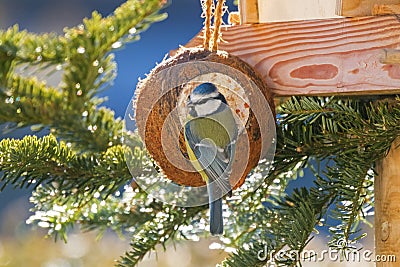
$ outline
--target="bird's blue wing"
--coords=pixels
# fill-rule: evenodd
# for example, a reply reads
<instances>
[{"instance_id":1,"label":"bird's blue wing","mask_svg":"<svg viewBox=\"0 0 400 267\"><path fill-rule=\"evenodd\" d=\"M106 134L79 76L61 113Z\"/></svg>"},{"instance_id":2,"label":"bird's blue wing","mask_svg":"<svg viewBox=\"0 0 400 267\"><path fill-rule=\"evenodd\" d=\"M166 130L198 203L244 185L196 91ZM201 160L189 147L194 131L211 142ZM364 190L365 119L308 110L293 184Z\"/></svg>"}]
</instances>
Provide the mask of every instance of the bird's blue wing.
<instances>
[{"instance_id":1,"label":"bird's blue wing","mask_svg":"<svg viewBox=\"0 0 400 267\"><path fill-rule=\"evenodd\" d=\"M225 194L231 191L231 186L229 180L230 175L234 148L231 144L224 148L221 148L217 146L209 139L200 140L196 135L192 134L190 127L190 122L188 122L185 127L185 137L196 158L206 174L209 180L208 182L214 184L209 188L209 192L211 188L213 189L208 193L212 196L211 200L215 200L221 198Z\"/></svg>"}]
</instances>

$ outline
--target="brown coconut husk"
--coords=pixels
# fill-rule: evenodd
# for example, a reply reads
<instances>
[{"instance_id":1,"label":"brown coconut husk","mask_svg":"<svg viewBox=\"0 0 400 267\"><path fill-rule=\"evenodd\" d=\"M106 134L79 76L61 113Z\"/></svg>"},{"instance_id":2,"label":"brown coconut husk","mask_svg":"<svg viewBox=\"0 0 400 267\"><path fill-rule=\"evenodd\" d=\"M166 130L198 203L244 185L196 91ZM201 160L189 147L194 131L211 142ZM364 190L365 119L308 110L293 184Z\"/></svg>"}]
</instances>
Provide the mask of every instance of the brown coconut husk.
<instances>
[{"instance_id":1,"label":"brown coconut husk","mask_svg":"<svg viewBox=\"0 0 400 267\"><path fill-rule=\"evenodd\" d=\"M210 52L198 47L179 51L176 55L156 66L147 77L139 83L136 91L137 97L135 118L139 133L148 151L167 177L178 184L188 186L201 186L205 184L201 177L187 161L178 167L171 163L170 158L180 153L187 157L187 153L182 129L179 121L175 119L165 125L166 118L176 107L178 99L182 90L182 86L178 86L162 96L162 81L156 78L156 74L178 64L199 61L205 61L225 64L243 73L246 78L236 81L245 87L249 80L253 81L261 91L268 103L275 119L275 108L272 93L263 81L260 75L248 64L237 57L223 52ZM231 183L234 188L238 188L243 184L248 173L257 165L260 158L261 145L261 137L260 128L251 107L249 117L245 126L247 135L240 135L236 148L235 160L232 168ZM189 81L205 71L221 71L209 69L205 70L193 63L193 67L185 67L184 71L178 74L180 79ZM162 132L163 124L167 135L163 135L164 141L164 150L162 143ZM246 93L250 99L254 93L250 87ZM265 102L256 100L251 101L253 106ZM243 155L249 155L248 159L243 159ZM167 150L168 156L163 152ZM249 147L245 146L248 141ZM232 77L236 80L240 78Z\"/></svg>"}]
</instances>

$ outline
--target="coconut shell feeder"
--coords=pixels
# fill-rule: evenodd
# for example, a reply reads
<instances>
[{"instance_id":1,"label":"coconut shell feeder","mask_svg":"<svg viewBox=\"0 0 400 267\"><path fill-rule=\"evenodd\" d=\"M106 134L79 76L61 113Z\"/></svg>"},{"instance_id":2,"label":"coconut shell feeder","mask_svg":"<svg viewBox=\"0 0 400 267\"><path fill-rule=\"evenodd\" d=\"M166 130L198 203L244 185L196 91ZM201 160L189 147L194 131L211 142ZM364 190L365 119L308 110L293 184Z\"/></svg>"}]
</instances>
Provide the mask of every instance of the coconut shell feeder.
<instances>
[{"instance_id":1,"label":"coconut shell feeder","mask_svg":"<svg viewBox=\"0 0 400 267\"><path fill-rule=\"evenodd\" d=\"M230 182L233 188L238 188L243 184L248 173L258 164L262 151L262 129L260 129L260 119L269 120L268 125L275 125L274 106L272 94L258 73L248 64L237 57L221 51L213 52L200 48L192 48L179 50L176 55L161 63L152 70L148 77L140 82L136 91L136 107L135 118L139 134L144 142L148 151L168 179L178 184L188 186L201 186L205 184L201 177L194 169L188 160L182 127L183 127L182 112L180 108L191 91L199 84L203 82L215 82L219 79L217 87L222 94L226 97L228 104L243 124L243 131L239 134ZM164 84L168 79L179 80L178 84ZM264 111L270 111L270 116L263 114L257 118L256 114ZM234 93L229 94L227 87L233 88ZM178 67L177 71L169 71L174 67ZM228 67L221 69L221 64ZM227 82L226 86L219 84Z\"/></svg>"},{"instance_id":2,"label":"coconut shell feeder","mask_svg":"<svg viewBox=\"0 0 400 267\"><path fill-rule=\"evenodd\" d=\"M202 1L205 20L203 42L202 47L189 48L182 48L173 56L155 67L147 77L139 83L136 90L135 117L136 125L140 136L144 142L147 150L167 178L182 186L198 187L206 185L199 173L195 170L188 157L185 142L183 131L187 116L186 100L193 89L202 83L209 82L214 84L225 97L235 117L239 130L230 180L231 185L234 190L244 184L247 174L266 156L271 157L271 148L275 148L275 108L272 94L260 75L247 63L237 57L218 49L224 6L224 0L218 0L214 10L212 6L213 1ZM212 16L215 24L211 27Z\"/></svg>"}]
</instances>

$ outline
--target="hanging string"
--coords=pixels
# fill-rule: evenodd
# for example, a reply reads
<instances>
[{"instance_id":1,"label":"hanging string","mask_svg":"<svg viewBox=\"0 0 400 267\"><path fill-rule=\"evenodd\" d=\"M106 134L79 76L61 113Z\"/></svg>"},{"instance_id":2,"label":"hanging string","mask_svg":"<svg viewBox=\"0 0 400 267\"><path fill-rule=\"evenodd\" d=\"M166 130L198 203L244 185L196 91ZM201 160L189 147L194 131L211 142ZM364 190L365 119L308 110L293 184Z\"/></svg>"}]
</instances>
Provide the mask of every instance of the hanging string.
<instances>
[{"instance_id":1,"label":"hanging string","mask_svg":"<svg viewBox=\"0 0 400 267\"><path fill-rule=\"evenodd\" d=\"M212 51L216 51L218 48L218 41L220 37L220 30L222 22L223 11L225 0L218 0L218 1L214 15L214 25L213 40L213 44L211 50Z\"/></svg>"},{"instance_id":2,"label":"hanging string","mask_svg":"<svg viewBox=\"0 0 400 267\"><path fill-rule=\"evenodd\" d=\"M206 50L210 50L210 42L212 33L211 30L212 9L214 2L213 4L213 0L206 0L202 3L203 9L203 11L205 15L205 24L204 22L205 28L204 37L204 41L203 45Z\"/></svg>"},{"instance_id":3,"label":"hanging string","mask_svg":"<svg viewBox=\"0 0 400 267\"><path fill-rule=\"evenodd\" d=\"M214 0L203 0L201 1L203 12L203 17L205 18L204 27L205 27L204 32L204 40L203 45L205 50L214 51L218 49L218 42L220 38L220 30L222 23L222 19L224 12L225 5L225 0L217 0L217 5L214 12L213 11L214 4ZM211 21L214 14L214 30L212 33L211 25Z\"/></svg>"}]
</instances>

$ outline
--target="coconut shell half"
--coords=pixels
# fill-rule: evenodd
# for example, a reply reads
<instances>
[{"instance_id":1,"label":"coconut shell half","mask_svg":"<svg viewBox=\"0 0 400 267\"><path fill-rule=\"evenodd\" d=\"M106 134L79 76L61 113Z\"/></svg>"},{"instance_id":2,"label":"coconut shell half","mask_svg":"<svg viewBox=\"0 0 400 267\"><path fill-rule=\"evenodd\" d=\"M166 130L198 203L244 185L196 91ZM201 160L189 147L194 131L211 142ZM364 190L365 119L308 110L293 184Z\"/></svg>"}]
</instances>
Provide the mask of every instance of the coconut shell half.
<instances>
[{"instance_id":1,"label":"coconut shell half","mask_svg":"<svg viewBox=\"0 0 400 267\"><path fill-rule=\"evenodd\" d=\"M218 82L220 92L224 94L227 99L229 105L242 123L243 129L239 135L236 147L236 151L230 179L231 185L236 188L242 185L251 169L257 165L269 142L274 142L275 130L275 108L272 94L258 73L248 64L237 57L220 51L216 52L207 51L201 48L183 49L174 56L156 66L147 77L139 83L136 91L135 118L138 131L148 151L167 178L178 184L188 186L201 186L206 184L188 160L183 134L184 116L181 107L191 90L202 82ZM234 92L227 96L229 90Z\"/></svg>"}]
</instances>

